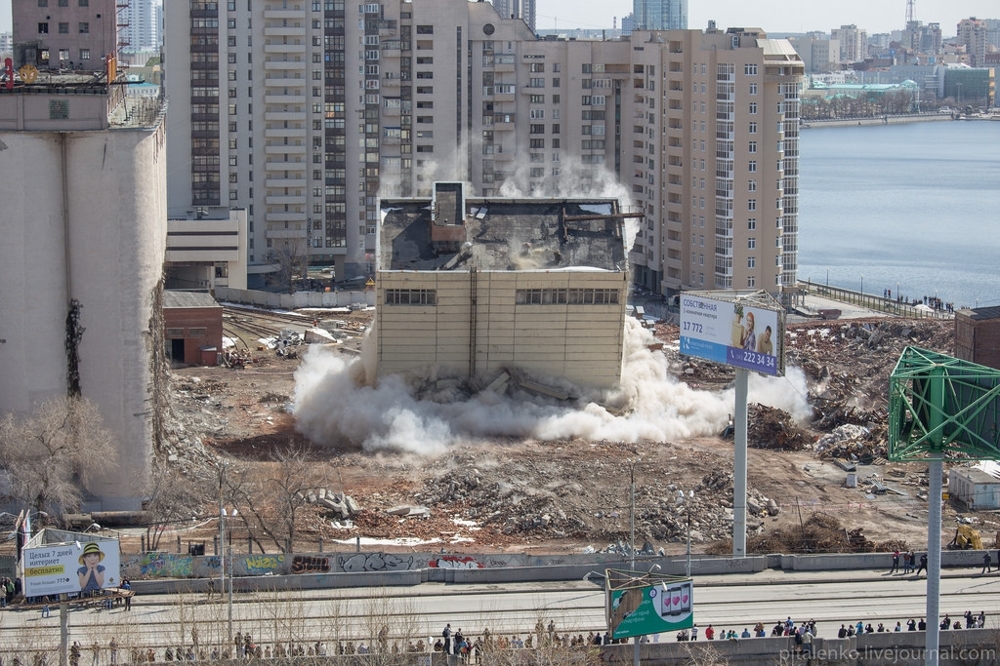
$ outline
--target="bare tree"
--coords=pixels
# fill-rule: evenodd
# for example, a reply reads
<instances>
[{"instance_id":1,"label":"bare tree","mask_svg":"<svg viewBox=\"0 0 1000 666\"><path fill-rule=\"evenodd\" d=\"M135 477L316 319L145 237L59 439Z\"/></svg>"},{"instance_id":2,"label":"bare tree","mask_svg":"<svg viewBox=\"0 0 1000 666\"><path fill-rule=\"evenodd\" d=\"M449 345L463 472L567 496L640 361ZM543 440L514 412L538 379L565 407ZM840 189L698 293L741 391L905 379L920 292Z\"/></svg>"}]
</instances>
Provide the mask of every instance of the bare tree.
<instances>
[{"instance_id":1,"label":"bare tree","mask_svg":"<svg viewBox=\"0 0 1000 666\"><path fill-rule=\"evenodd\" d=\"M275 240L269 253L271 260L279 265L277 273L272 276L272 282L287 290L289 294L294 293L294 281L296 274L305 278L308 268L308 257L302 250L297 242L290 240Z\"/></svg>"},{"instance_id":2,"label":"bare tree","mask_svg":"<svg viewBox=\"0 0 1000 666\"><path fill-rule=\"evenodd\" d=\"M148 499L146 507L153 517L153 523L147 530L147 551L158 551L162 537L170 526L189 519L197 513L205 497L211 497L217 490L210 478L200 476L193 470L185 471L160 459L155 459L153 468L151 482L146 492Z\"/></svg>"},{"instance_id":3,"label":"bare tree","mask_svg":"<svg viewBox=\"0 0 1000 666\"><path fill-rule=\"evenodd\" d=\"M225 476L230 503L238 510L238 516L261 551L265 550L259 535L275 545L280 552L291 552L298 533L300 520L312 491L328 485L330 478L330 468L311 459L308 449L290 442L287 447L273 452L271 464L240 468Z\"/></svg>"},{"instance_id":4,"label":"bare tree","mask_svg":"<svg viewBox=\"0 0 1000 666\"><path fill-rule=\"evenodd\" d=\"M11 498L27 504L38 511L55 515L79 509L83 489L92 478L108 469L114 462L114 435L105 427L97 407L86 399L75 397L59 397L42 402L27 418L9 414L0 418L0 466L8 473Z\"/></svg>"}]
</instances>

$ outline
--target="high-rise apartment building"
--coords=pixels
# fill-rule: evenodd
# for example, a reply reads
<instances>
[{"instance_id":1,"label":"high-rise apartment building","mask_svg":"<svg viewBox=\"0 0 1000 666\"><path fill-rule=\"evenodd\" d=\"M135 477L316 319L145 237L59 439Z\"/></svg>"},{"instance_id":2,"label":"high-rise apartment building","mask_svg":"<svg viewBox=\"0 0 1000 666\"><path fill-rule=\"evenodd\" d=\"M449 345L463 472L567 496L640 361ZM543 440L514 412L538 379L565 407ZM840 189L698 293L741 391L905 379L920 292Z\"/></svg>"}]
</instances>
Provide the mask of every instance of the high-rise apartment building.
<instances>
[{"instance_id":1,"label":"high-rise apartment building","mask_svg":"<svg viewBox=\"0 0 1000 666\"><path fill-rule=\"evenodd\" d=\"M537 39L523 20L501 17L491 4L453 0L401 1L348 5L341 0L265 0L248 8L245 2L167 4L166 77L172 112L168 120L168 186L172 206L232 205L248 209L250 272L262 272L291 246L314 262L335 264L338 279L372 274L380 197L430 196L434 180L466 181L476 196L607 194L612 183L645 215L631 257L637 283L659 292L690 288L763 288L776 293L795 283L797 239L798 95L804 65L786 40L770 40L760 29L637 31L627 39L613 41Z\"/></svg>"},{"instance_id":2,"label":"high-rise apartment building","mask_svg":"<svg viewBox=\"0 0 1000 666\"><path fill-rule=\"evenodd\" d=\"M127 4L119 1L121 19L120 28L122 36L123 50L137 52L154 52L159 50L162 37L162 4L160 0L127 0Z\"/></svg>"},{"instance_id":3,"label":"high-rise apartment building","mask_svg":"<svg viewBox=\"0 0 1000 666\"><path fill-rule=\"evenodd\" d=\"M973 67L983 67L985 63L989 33L986 21L973 17L968 19L962 19L957 25L957 40L959 44L963 44L969 57L969 65Z\"/></svg>"},{"instance_id":4,"label":"high-rise apartment building","mask_svg":"<svg viewBox=\"0 0 1000 666\"><path fill-rule=\"evenodd\" d=\"M863 61L867 56L867 32L853 24L849 25L842 25L839 29L835 28L831 30L831 40L839 42L840 48L839 58L841 63L851 63Z\"/></svg>"},{"instance_id":5,"label":"high-rise apartment building","mask_svg":"<svg viewBox=\"0 0 1000 666\"><path fill-rule=\"evenodd\" d=\"M533 33L536 29L536 0L493 0L492 4L496 9L499 16L506 18L517 19L521 19L528 25Z\"/></svg>"},{"instance_id":6,"label":"high-rise apartment building","mask_svg":"<svg viewBox=\"0 0 1000 666\"><path fill-rule=\"evenodd\" d=\"M633 0L633 11L634 23L633 30L668 30L687 29L688 15L688 0Z\"/></svg>"},{"instance_id":7,"label":"high-rise apartment building","mask_svg":"<svg viewBox=\"0 0 1000 666\"><path fill-rule=\"evenodd\" d=\"M166 233L165 130L161 100L127 98L124 77L115 67L115 0L65 3L14 2L15 57L23 75L9 87L0 85L0 227L5 234L0 253L0 412L28 416L39 403L53 396L80 395L97 405L106 427L115 434L115 451L108 471L79 470L90 495L83 509L138 510L147 494L151 457L164 407L164 332L159 318ZM74 71L55 69L72 61Z\"/></svg>"}]
</instances>

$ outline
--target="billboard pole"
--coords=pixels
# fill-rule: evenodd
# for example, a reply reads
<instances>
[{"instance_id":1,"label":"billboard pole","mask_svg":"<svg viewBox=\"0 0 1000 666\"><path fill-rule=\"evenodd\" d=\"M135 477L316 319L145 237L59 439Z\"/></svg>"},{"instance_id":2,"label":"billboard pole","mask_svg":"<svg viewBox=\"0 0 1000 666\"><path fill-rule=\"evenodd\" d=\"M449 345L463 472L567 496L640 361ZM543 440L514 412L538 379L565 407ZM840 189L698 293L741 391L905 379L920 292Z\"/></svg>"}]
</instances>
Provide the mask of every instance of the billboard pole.
<instances>
[{"instance_id":1,"label":"billboard pole","mask_svg":"<svg viewBox=\"0 0 1000 666\"><path fill-rule=\"evenodd\" d=\"M59 595L60 603L59 616L60 614L60 647L59 658L60 666L67 666L68 662L68 651L69 647L68 640L69 636L68 623L68 595L64 593Z\"/></svg>"},{"instance_id":2,"label":"billboard pole","mask_svg":"<svg viewBox=\"0 0 1000 666\"><path fill-rule=\"evenodd\" d=\"M734 489L733 512L733 558L742 558L746 556L746 519L747 497L747 441L748 419L748 370L737 367L735 371L735 408L734 431Z\"/></svg>"}]
</instances>

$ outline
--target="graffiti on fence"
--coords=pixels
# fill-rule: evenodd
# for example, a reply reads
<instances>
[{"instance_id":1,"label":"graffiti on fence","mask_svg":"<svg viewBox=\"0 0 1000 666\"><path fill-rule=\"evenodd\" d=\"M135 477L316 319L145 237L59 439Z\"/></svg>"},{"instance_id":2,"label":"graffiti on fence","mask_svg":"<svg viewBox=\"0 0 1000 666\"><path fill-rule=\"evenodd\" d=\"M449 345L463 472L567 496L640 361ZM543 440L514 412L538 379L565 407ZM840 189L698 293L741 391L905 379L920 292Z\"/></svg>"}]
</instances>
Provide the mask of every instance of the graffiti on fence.
<instances>
[{"instance_id":1,"label":"graffiti on fence","mask_svg":"<svg viewBox=\"0 0 1000 666\"><path fill-rule=\"evenodd\" d=\"M407 559L388 553L373 553L367 554L359 553L349 558L339 557L338 561L341 571L347 572L405 571L412 567L414 559L412 555Z\"/></svg>"},{"instance_id":2,"label":"graffiti on fence","mask_svg":"<svg viewBox=\"0 0 1000 666\"><path fill-rule=\"evenodd\" d=\"M268 573L274 572L277 569L281 568L284 562L284 555L262 555L246 556L245 563L247 572L251 574Z\"/></svg>"},{"instance_id":3,"label":"graffiti on fence","mask_svg":"<svg viewBox=\"0 0 1000 666\"><path fill-rule=\"evenodd\" d=\"M329 558L322 556L298 556L293 557L290 570L292 574L315 573L328 573L331 569Z\"/></svg>"},{"instance_id":4,"label":"graffiti on fence","mask_svg":"<svg viewBox=\"0 0 1000 666\"><path fill-rule=\"evenodd\" d=\"M446 569L474 569L483 568L483 565L478 562L474 557L468 556L461 557L457 556L443 556L438 558L428 561L428 566L433 568Z\"/></svg>"},{"instance_id":5,"label":"graffiti on fence","mask_svg":"<svg viewBox=\"0 0 1000 666\"><path fill-rule=\"evenodd\" d=\"M131 578L148 577L171 577L175 578L190 577L194 575L193 558L189 556L174 555L166 553L145 553L135 557L129 557L122 568L122 576Z\"/></svg>"}]
</instances>

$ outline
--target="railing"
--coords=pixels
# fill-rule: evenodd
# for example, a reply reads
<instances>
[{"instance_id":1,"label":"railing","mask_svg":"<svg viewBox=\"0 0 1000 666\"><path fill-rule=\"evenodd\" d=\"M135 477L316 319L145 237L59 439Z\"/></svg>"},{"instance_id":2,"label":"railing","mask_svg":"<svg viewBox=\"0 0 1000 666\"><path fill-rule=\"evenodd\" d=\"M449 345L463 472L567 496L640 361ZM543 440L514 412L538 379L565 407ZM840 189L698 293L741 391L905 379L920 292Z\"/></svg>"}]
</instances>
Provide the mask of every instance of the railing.
<instances>
[{"instance_id":1,"label":"railing","mask_svg":"<svg viewBox=\"0 0 1000 666\"><path fill-rule=\"evenodd\" d=\"M809 279L798 284L812 294L849 304L857 305L877 312L895 316L911 318L924 318L949 319L953 318L953 311L918 308L916 304L907 303L895 298L887 298L843 288L813 283Z\"/></svg>"}]
</instances>

